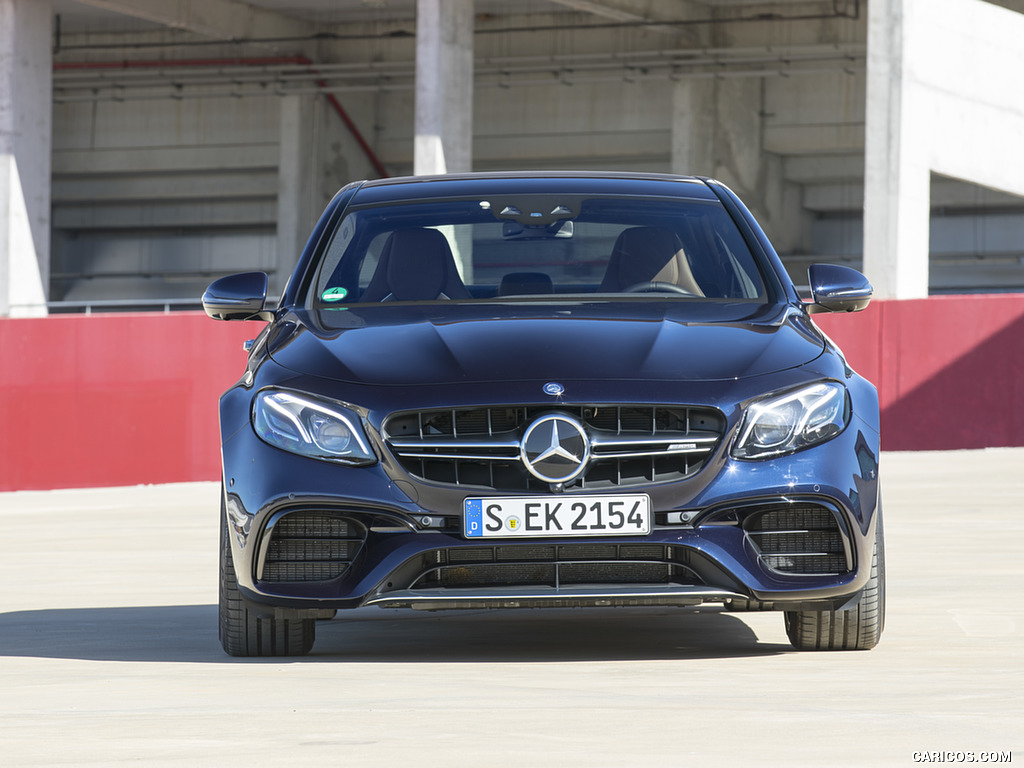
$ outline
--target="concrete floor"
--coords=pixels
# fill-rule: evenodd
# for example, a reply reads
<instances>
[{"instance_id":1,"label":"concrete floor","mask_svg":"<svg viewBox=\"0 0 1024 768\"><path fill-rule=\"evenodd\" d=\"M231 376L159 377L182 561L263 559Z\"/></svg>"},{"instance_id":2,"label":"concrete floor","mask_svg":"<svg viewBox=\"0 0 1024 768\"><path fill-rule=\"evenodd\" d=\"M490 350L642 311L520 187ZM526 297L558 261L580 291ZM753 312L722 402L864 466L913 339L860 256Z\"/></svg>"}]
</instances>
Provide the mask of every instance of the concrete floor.
<instances>
[{"instance_id":1,"label":"concrete floor","mask_svg":"<svg viewBox=\"0 0 1024 768\"><path fill-rule=\"evenodd\" d=\"M881 644L871 652L816 654L791 651L780 614L728 614L710 609L581 610L426 614L370 609L322 626L312 656L294 661L230 659L219 648L216 633L217 486L210 484L0 494L0 764L7 766L98 765L280 765L611 766L909 766L921 761L918 752L1007 753L1024 762L1024 448L970 452L888 454L884 457L889 615Z\"/></svg>"}]
</instances>

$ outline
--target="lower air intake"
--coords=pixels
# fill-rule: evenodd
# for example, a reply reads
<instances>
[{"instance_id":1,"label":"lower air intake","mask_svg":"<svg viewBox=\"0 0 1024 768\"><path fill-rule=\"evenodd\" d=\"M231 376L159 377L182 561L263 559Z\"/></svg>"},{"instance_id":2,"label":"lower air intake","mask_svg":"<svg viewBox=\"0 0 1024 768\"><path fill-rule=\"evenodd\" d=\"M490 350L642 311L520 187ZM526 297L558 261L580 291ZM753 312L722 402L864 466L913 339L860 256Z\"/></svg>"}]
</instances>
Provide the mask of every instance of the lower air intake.
<instances>
[{"instance_id":1,"label":"lower air intake","mask_svg":"<svg viewBox=\"0 0 1024 768\"><path fill-rule=\"evenodd\" d=\"M847 540L843 533L833 512L828 508L814 504L787 504L776 506L766 505L752 514L748 514L743 526L747 535L758 551L765 566L777 572L801 575L841 575L853 569Z\"/></svg>"},{"instance_id":2,"label":"lower air intake","mask_svg":"<svg viewBox=\"0 0 1024 768\"><path fill-rule=\"evenodd\" d=\"M685 553L678 548L664 545L618 545L612 544L540 545L525 544L438 550L424 556L422 574L412 589L489 587L496 586L545 586L554 588L583 585L699 584L700 580L687 564Z\"/></svg>"},{"instance_id":3,"label":"lower air intake","mask_svg":"<svg viewBox=\"0 0 1024 768\"><path fill-rule=\"evenodd\" d=\"M308 582L327 581L338 578L345 574L361 548L366 534L365 528L356 521L329 513L313 512L291 512L277 519L268 529L265 540L266 553L259 579L266 582Z\"/></svg>"}]
</instances>

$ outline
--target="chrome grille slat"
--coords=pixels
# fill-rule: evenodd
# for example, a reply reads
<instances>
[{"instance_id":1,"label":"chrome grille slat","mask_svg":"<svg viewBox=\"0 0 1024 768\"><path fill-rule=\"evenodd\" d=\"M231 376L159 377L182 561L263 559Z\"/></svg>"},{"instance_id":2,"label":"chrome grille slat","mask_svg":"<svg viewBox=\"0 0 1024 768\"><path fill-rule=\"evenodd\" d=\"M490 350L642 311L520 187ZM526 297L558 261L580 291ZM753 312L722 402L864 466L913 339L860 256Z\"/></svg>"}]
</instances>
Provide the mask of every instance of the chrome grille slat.
<instances>
[{"instance_id":1,"label":"chrome grille slat","mask_svg":"<svg viewBox=\"0 0 1024 768\"><path fill-rule=\"evenodd\" d=\"M401 440L391 440L391 446L397 449L450 449L455 448L472 449L479 448L512 449L518 451L519 444L517 440L500 441L496 440L486 441L474 441L458 439L447 439L425 438L417 441Z\"/></svg>"},{"instance_id":2,"label":"chrome grille slat","mask_svg":"<svg viewBox=\"0 0 1024 768\"><path fill-rule=\"evenodd\" d=\"M720 442L725 426L724 417L714 409L669 405L558 405L538 406L511 405L461 409L453 408L393 414L385 420L382 432L390 450L409 474L427 481L512 492L548 490L547 485L528 474L520 459L520 442L527 427L540 416L556 412L569 415L583 424L591 443L590 465L574 486L579 489L624 487L679 480L695 475Z\"/></svg>"},{"instance_id":3,"label":"chrome grille slat","mask_svg":"<svg viewBox=\"0 0 1024 768\"><path fill-rule=\"evenodd\" d=\"M467 453L425 453L410 451L404 451L398 454L402 459L419 459L423 460L432 459L442 459L456 461L492 461L503 458L510 460L516 460L517 456L502 456L498 454L482 454L478 455Z\"/></svg>"},{"instance_id":4,"label":"chrome grille slat","mask_svg":"<svg viewBox=\"0 0 1024 768\"><path fill-rule=\"evenodd\" d=\"M719 436L702 433L675 433L670 435L655 437L624 437L608 438L603 433L595 431L592 435L592 442L595 447L623 447L653 445L672 445L676 443L691 443L696 447L712 445L717 442Z\"/></svg>"},{"instance_id":5,"label":"chrome grille slat","mask_svg":"<svg viewBox=\"0 0 1024 768\"><path fill-rule=\"evenodd\" d=\"M592 455L592 460L606 460L636 458L643 458L665 456L682 456L696 454L705 454L709 452L707 448L682 451L684 450L660 450L636 451L613 453L599 453L595 451Z\"/></svg>"}]
</instances>

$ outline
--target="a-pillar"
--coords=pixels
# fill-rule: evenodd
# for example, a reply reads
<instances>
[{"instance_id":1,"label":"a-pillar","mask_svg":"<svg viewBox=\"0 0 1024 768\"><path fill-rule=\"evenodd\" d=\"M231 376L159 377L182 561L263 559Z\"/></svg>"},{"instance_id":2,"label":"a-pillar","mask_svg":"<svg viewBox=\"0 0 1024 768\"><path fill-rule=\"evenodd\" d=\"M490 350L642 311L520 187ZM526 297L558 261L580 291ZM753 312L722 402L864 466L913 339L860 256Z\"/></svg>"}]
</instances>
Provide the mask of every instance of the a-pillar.
<instances>
[{"instance_id":1,"label":"a-pillar","mask_svg":"<svg viewBox=\"0 0 1024 768\"><path fill-rule=\"evenodd\" d=\"M51 0L0 0L0 316L46 315L49 275L52 103Z\"/></svg>"},{"instance_id":2,"label":"a-pillar","mask_svg":"<svg viewBox=\"0 0 1024 768\"><path fill-rule=\"evenodd\" d=\"M417 0L414 173L420 175L467 172L472 169L473 56L474 0Z\"/></svg>"},{"instance_id":3,"label":"a-pillar","mask_svg":"<svg viewBox=\"0 0 1024 768\"><path fill-rule=\"evenodd\" d=\"M276 271L268 289L271 295L280 295L304 248L319 211L317 196L321 187L315 177L316 129L317 114L315 97L308 95L288 95L280 98L280 129L276 255Z\"/></svg>"}]
</instances>

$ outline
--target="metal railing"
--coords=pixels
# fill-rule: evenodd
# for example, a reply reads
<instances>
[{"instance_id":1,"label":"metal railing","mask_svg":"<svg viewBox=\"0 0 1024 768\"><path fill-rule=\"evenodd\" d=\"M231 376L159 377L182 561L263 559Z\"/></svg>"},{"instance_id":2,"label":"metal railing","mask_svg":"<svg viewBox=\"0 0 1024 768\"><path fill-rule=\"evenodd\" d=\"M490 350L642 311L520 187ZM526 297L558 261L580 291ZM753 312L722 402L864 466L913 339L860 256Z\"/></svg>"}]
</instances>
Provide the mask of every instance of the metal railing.
<instances>
[{"instance_id":1,"label":"metal railing","mask_svg":"<svg viewBox=\"0 0 1024 768\"><path fill-rule=\"evenodd\" d=\"M166 314L177 311L203 310L200 298L170 298L140 299L104 299L69 301L53 301L42 304L10 304L11 316L25 316L31 314L33 310L45 309L48 314L83 314L87 315L114 312L162 312ZM276 307L279 302L279 297L268 297L266 307Z\"/></svg>"}]
</instances>

